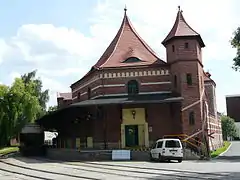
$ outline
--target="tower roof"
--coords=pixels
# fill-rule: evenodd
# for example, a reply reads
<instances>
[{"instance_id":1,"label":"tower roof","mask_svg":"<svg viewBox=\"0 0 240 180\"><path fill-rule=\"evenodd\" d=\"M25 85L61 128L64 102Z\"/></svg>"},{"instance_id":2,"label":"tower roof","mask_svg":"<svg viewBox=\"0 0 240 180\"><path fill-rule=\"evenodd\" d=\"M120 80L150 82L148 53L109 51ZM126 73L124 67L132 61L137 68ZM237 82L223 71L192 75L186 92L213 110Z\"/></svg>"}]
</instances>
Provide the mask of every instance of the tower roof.
<instances>
[{"instance_id":1,"label":"tower roof","mask_svg":"<svg viewBox=\"0 0 240 180\"><path fill-rule=\"evenodd\" d=\"M121 26L117 33L115 37L110 44L98 61L93 67L96 68L120 67L145 65L160 64L166 64L166 62L162 61L156 54L146 43L138 34L133 27L127 15L127 10L125 6L124 12L125 10L124 15ZM139 58L135 60L125 61L126 60L131 57L135 58Z\"/></svg>"},{"instance_id":2,"label":"tower roof","mask_svg":"<svg viewBox=\"0 0 240 180\"><path fill-rule=\"evenodd\" d=\"M167 36L163 41L162 44L165 46L171 40L175 38L192 37L197 38L198 41L201 47L205 47L205 45L200 35L194 30L188 24L185 20L183 16L182 11L179 5L178 9L179 8L175 22L171 30Z\"/></svg>"}]
</instances>

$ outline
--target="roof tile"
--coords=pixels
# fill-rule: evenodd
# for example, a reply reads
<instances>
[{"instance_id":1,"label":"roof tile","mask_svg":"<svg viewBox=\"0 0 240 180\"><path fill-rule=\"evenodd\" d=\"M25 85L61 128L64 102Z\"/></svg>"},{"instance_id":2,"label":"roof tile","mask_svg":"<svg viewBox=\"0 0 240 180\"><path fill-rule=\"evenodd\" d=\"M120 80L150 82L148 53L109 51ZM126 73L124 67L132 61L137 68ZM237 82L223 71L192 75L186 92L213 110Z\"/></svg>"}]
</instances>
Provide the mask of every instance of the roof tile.
<instances>
[{"instance_id":1,"label":"roof tile","mask_svg":"<svg viewBox=\"0 0 240 180\"><path fill-rule=\"evenodd\" d=\"M174 24L171 30L167 36L162 42L163 45L165 45L172 39L178 37L196 37L202 47L204 47L205 46L203 41L200 35L194 30L188 24L185 20L182 13L182 9L181 11L179 6L179 11L178 11L176 19Z\"/></svg>"},{"instance_id":2,"label":"roof tile","mask_svg":"<svg viewBox=\"0 0 240 180\"><path fill-rule=\"evenodd\" d=\"M146 43L137 33L133 27L125 11L124 17L120 28L117 33L115 37L101 57L98 61L93 67L97 68L118 67L129 66L148 65L155 64L166 64L166 62L162 61L156 54ZM136 57L143 61L128 63L124 63L125 60L130 57Z\"/></svg>"}]
</instances>

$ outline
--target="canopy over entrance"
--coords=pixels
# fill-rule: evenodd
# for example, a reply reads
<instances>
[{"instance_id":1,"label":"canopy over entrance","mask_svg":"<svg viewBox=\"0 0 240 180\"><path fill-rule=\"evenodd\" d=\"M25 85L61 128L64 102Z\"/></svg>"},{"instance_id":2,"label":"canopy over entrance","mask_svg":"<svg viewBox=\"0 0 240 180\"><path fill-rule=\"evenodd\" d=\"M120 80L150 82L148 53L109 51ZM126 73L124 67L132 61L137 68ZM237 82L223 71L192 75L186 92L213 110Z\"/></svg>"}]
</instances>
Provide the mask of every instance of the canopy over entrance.
<instances>
[{"instance_id":1,"label":"canopy over entrance","mask_svg":"<svg viewBox=\"0 0 240 180\"><path fill-rule=\"evenodd\" d=\"M72 104L65 108L59 109L49 114L48 114L37 120L37 123L44 127L49 127L49 125L52 126L56 123L60 123L60 121L64 119L69 120L79 118L87 118L89 112L89 108L96 108L109 105L117 105L138 104L153 104L164 103L179 102L183 100L183 97L175 96L169 93L164 93L166 94L150 94L146 95L126 96L116 96L112 97L108 96L104 96L100 98L87 100L80 102Z\"/></svg>"}]
</instances>

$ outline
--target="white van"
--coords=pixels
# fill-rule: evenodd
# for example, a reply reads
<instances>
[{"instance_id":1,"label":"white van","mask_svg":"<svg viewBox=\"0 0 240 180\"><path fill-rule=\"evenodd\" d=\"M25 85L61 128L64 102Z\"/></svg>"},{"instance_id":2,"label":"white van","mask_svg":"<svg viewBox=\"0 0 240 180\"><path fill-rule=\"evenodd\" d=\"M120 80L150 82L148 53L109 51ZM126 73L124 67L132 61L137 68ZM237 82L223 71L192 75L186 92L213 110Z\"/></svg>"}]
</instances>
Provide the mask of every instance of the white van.
<instances>
[{"instance_id":1,"label":"white van","mask_svg":"<svg viewBox=\"0 0 240 180\"><path fill-rule=\"evenodd\" d=\"M183 149L181 141L178 139L160 139L156 141L152 147L150 153L150 160L157 160L162 161L166 160L168 161L172 160L176 160L180 163L182 162L183 156Z\"/></svg>"}]
</instances>

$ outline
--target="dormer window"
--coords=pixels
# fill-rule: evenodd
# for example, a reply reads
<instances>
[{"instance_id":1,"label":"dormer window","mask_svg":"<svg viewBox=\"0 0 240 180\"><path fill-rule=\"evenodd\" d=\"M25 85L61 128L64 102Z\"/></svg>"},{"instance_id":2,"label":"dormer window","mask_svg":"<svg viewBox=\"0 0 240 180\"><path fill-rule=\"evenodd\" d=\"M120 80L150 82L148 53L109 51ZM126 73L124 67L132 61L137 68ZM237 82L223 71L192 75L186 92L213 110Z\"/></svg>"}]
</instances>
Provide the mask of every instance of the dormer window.
<instances>
[{"instance_id":1,"label":"dormer window","mask_svg":"<svg viewBox=\"0 0 240 180\"><path fill-rule=\"evenodd\" d=\"M139 58L135 57L132 57L128 58L124 61L122 62L125 63L130 63L141 62L141 60Z\"/></svg>"},{"instance_id":2,"label":"dormer window","mask_svg":"<svg viewBox=\"0 0 240 180\"><path fill-rule=\"evenodd\" d=\"M139 86L137 81L135 80L130 80L127 85L128 94L131 95L135 95L139 93Z\"/></svg>"},{"instance_id":3,"label":"dormer window","mask_svg":"<svg viewBox=\"0 0 240 180\"><path fill-rule=\"evenodd\" d=\"M189 43L186 42L184 46L185 46L185 49L188 49L189 47Z\"/></svg>"}]
</instances>

